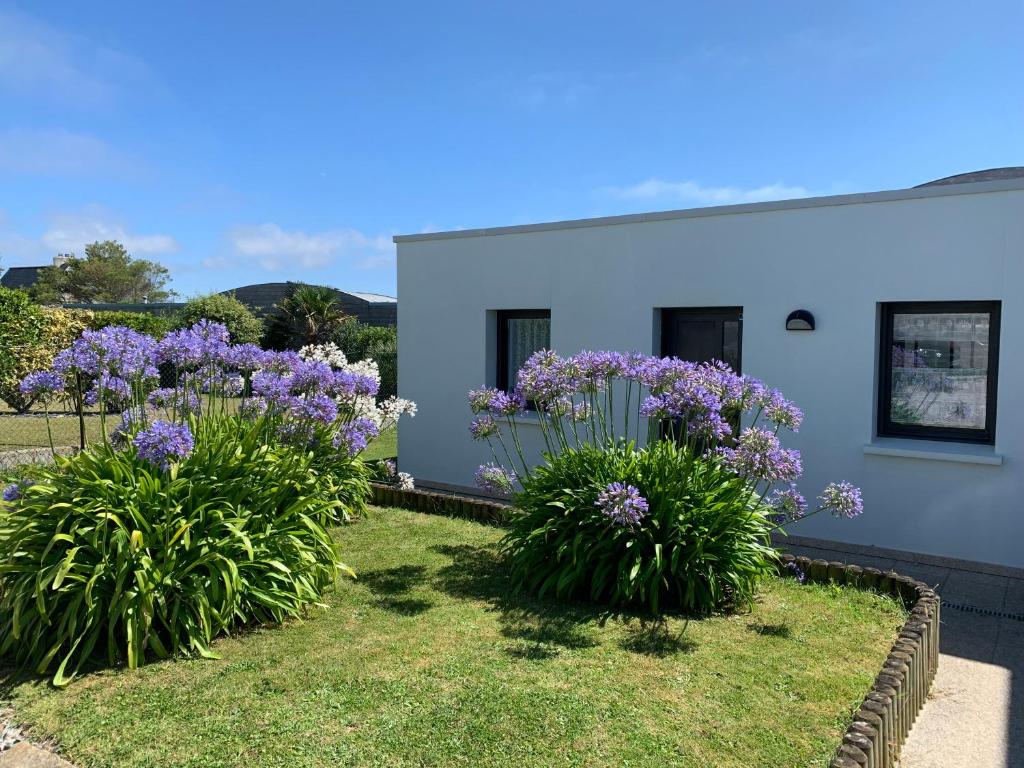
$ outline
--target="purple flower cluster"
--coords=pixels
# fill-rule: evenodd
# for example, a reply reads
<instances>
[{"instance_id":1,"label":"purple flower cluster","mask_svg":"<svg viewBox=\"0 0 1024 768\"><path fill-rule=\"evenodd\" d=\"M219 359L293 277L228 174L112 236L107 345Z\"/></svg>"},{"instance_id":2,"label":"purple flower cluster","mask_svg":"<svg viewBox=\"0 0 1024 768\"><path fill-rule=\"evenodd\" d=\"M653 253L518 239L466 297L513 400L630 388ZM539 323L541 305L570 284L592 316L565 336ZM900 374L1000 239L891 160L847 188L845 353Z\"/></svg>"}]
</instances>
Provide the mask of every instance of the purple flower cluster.
<instances>
[{"instance_id":1,"label":"purple flower cluster","mask_svg":"<svg viewBox=\"0 0 1024 768\"><path fill-rule=\"evenodd\" d=\"M187 457L192 451L194 447L193 435L187 425L157 420L148 428L137 433L132 441L140 458L163 469L168 469L173 462Z\"/></svg>"},{"instance_id":2,"label":"purple flower cluster","mask_svg":"<svg viewBox=\"0 0 1024 768\"><path fill-rule=\"evenodd\" d=\"M19 383L19 391L25 396L47 399L52 396L64 394L64 379L57 373L50 371L38 371L28 375Z\"/></svg>"},{"instance_id":3,"label":"purple flower cluster","mask_svg":"<svg viewBox=\"0 0 1024 768\"><path fill-rule=\"evenodd\" d=\"M765 481L769 483L794 481L803 472L799 451L782 448L777 436L763 428L751 427L742 431L736 447L721 448L720 452L727 466L738 475L757 481Z\"/></svg>"},{"instance_id":4,"label":"purple flower cluster","mask_svg":"<svg viewBox=\"0 0 1024 768\"><path fill-rule=\"evenodd\" d=\"M495 463L491 462L479 466L475 474L475 479L477 486L488 492L503 496L508 496L512 494L516 478L514 474Z\"/></svg>"},{"instance_id":5,"label":"purple flower cluster","mask_svg":"<svg viewBox=\"0 0 1024 768\"><path fill-rule=\"evenodd\" d=\"M379 428L373 420L366 418L357 418L352 421L341 426L333 439L333 446L351 456L355 456L366 448L370 441L378 436Z\"/></svg>"},{"instance_id":6,"label":"purple flower cluster","mask_svg":"<svg viewBox=\"0 0 1024 768\"><path fill-rule=\"evenodd\" d=\"M790 484L788 488L775 490L770 499L771 505L775 512L774 520L780 524L800 519L807 513L807 501L794 484Z\"/></svg>"},{"instance_id":7,"label":"purple flower cluster","mask_svg":"<svg viewBox=\"0 0 1024 768\"><path fill-rule=\"evenodd\" d=\"M849 519L859 516L863 511L863 504L860 490L848 482L831 483L826 487L819 498L823 510L829 510L834 516Z\"/></svg>"},{"instance_id":8,"label":"purple flower cluster","mask_svg":"<svg viewBox=\"0 0 1024 768\"><path fill-rule=\"evenodd\" d=\"M470 433L474 440L479 440L486 439L495 434L499 431L499 426L491 414L485 414L474 419L470 424L469 429Z\"/></svg>"},{"instance_id":9,"label":"purple flower cluster","mask_svg":"<svg viewBox=\"0 0 1024 768\"><path fill-rule=\"evenodd\" d=\"M96 378L105 373L122 379L153 378L158 375L154 362L157 343L153 338L122 326L110 326L97 331L87 330L67 349L59 353L54 359L53 370L60 375L79 374L90 379Z\"/></svg>"},{"instance_id":10,"label":"purple flower cluster","mask_svg":"<svg viewBox=\"0 0 1024 768\"><path fill-rule=\"evenodd\" d=\"M24 494L24 490L33 485L32 481L26 480L20 480L9 484L4 489L2 493L2 500L9 503L13 502L21 498Z\"/></svg>"},{"instance_id":11,"label":"purple flower cluster","mask_svg":"<svg viewBox=\"0 0 1024 768\"><path fill-rule=\"evenodd\" d=\"M487 412L494 415L507 416L512 416L522 412L526 406L526 399L521 389L512 392L508 392L495 388L485 388L471 391L468 396L470 407L473 413Z\"/></svg>"},{"instance_id":12,"label":"purple flower cluster","mask_svg":"<svg viewBox=\"0 0 1024 768\"><path fill-rule=\"evenodd\" d=\"M157 352L159 362L171 364L180 370L189 370L204 366L213 366L224 362L229 353L229 333L226 327L222 324L206 320L201 320L190 328L170 332L158 343Z\"/></svg>"},{"instance_id":13,"label":"purple flower cluster","mask_svg":"<svg viewBox=\"0 0 1024 768\"><path fill-rule=\"evenodd\" d=\"M638 525L648 512L648 503L636 487L618 482L612 482L599 495L594 505L601 509L602 513L611 519L614 524L626 527L634 527Z\"/></svg>"}]
</instances>

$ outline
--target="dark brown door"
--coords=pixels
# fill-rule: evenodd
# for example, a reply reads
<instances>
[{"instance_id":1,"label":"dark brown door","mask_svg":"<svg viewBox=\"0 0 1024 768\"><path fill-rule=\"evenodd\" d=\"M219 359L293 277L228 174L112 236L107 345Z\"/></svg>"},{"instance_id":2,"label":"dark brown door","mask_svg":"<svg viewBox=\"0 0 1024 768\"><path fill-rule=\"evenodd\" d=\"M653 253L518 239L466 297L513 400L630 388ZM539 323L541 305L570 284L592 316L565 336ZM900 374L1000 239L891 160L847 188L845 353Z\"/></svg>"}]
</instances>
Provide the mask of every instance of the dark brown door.
<instances>
[{"instance_id":1,"label":"dark brown door","mask_svg":"<svg viewBox=\"0 0 1024 768\"><path fill-rule=\"evenodd\" d=\"M696 362L707 362L713 360L723 360L737 373L741 373L742 307L722 308L675 308L662 310L662 354Z\"/></svg>"}]
</instances>

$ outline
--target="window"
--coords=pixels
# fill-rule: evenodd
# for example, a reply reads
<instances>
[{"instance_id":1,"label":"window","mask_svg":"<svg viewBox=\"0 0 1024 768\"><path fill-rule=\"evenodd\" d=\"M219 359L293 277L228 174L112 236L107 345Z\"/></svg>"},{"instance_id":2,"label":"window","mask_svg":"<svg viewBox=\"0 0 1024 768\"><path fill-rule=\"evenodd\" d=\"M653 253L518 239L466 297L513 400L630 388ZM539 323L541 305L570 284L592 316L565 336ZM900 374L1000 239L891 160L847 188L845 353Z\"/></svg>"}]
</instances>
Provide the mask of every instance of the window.
<instances>
[{"instance_id":1,"label":"window","mask_svg":"<svg viewBox=\"0 0 1024 768\"><path fill-rule=\"evenodd\" d=\"M994 443L1000 308L1000 302L919 302L883 304L880 352L879 435L989 443Z\"/></svg>"},{"instance_id":2,"label":"window","mask_svg":"<svg viewBox=\"0 0 1024 768\"><path fill-rule=\"evenodd\" d=\"M508 391L514 388L516 374L525 361L536 351L550 347L550 310L506 310L497 312L497 359L496 386L500 389Z\"/></svg>"}]
</instances>

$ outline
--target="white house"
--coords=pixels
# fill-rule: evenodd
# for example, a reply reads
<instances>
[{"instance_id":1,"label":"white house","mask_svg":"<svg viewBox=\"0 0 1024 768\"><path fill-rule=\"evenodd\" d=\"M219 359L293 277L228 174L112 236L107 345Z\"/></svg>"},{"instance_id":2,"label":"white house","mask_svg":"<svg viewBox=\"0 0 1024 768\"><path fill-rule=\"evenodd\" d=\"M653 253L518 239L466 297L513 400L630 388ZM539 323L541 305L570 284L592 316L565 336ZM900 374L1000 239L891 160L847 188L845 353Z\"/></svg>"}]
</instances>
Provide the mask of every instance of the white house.
<instances>
[{"instance_id":1,"label":"white house","mask_svg":"<svg viewBox=\"0 0 1024 768\"><path fill-rule=\"evenodd\" d=\"M722 358L784 392L806 411L804 427L785 444L802 450L805 470L800 486L810 499L831 480L848 480L862 487L866 512L854 522L812 517L791 529L797 535L1020 567L1024 562L1024 167L963 175L911 189L398 237L400 394L419 403L418 417L402 425L400 464L424 486L470 487L476 467L491 457L485 445L470 440L465 392L473 387L504 384L530 349L547 346L563 354L599 349L674 354L690 359ZM812 315L814 330L787 330L787 318L798 309Z\"/></svg>"}]
</instances>

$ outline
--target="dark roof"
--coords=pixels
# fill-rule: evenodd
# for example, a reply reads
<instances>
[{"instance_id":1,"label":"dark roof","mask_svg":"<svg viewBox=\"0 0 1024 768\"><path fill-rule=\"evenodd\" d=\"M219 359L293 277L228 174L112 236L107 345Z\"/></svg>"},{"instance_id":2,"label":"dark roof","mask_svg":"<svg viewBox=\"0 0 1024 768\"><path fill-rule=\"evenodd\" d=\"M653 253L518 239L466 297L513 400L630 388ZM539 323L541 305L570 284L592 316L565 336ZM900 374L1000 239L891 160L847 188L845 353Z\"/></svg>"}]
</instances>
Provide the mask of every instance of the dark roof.
<instances>
[{"instance_id":1,"label":"dark roof","mask_svg":"<svg viewBox=\"0 0 1024 768\"><path fill-rule=\"evenodd\" d=\"M1014 166L989 169L959 174L942 178L919 185L916 187L927 187L988 181L994 181L1024 178L1024 166Z\"/></svg>"},{"instance_id":2,"label":"dark roof","mask_svg":"<svg viewBox=\"0 0 1024 768\"><path fill-rule=\"evenodd\" d=\"M353 316L364 324L382 326L397 325L397 299L377 294L351 293L331 288L338 297L338 302L346 314ZM250 307L255 314L260 317L270 313L275 305L287 297L292 290L300 284L292 282L277 282L247 285L221 293L234 295L236 299Z\"/></svg>"},{"instance_id":3,"label":"dark roof","mask_svg":"<svg viewBox=\"0 0 1024 768\"><path fill-rule=\"evenodd\" d=\"M0 285L10 289L22 289L32 287L39 279L39 271L46 266L25 266L23 267L12 267L6 270L0 278Z\"/></svg>"}]
</instances>

